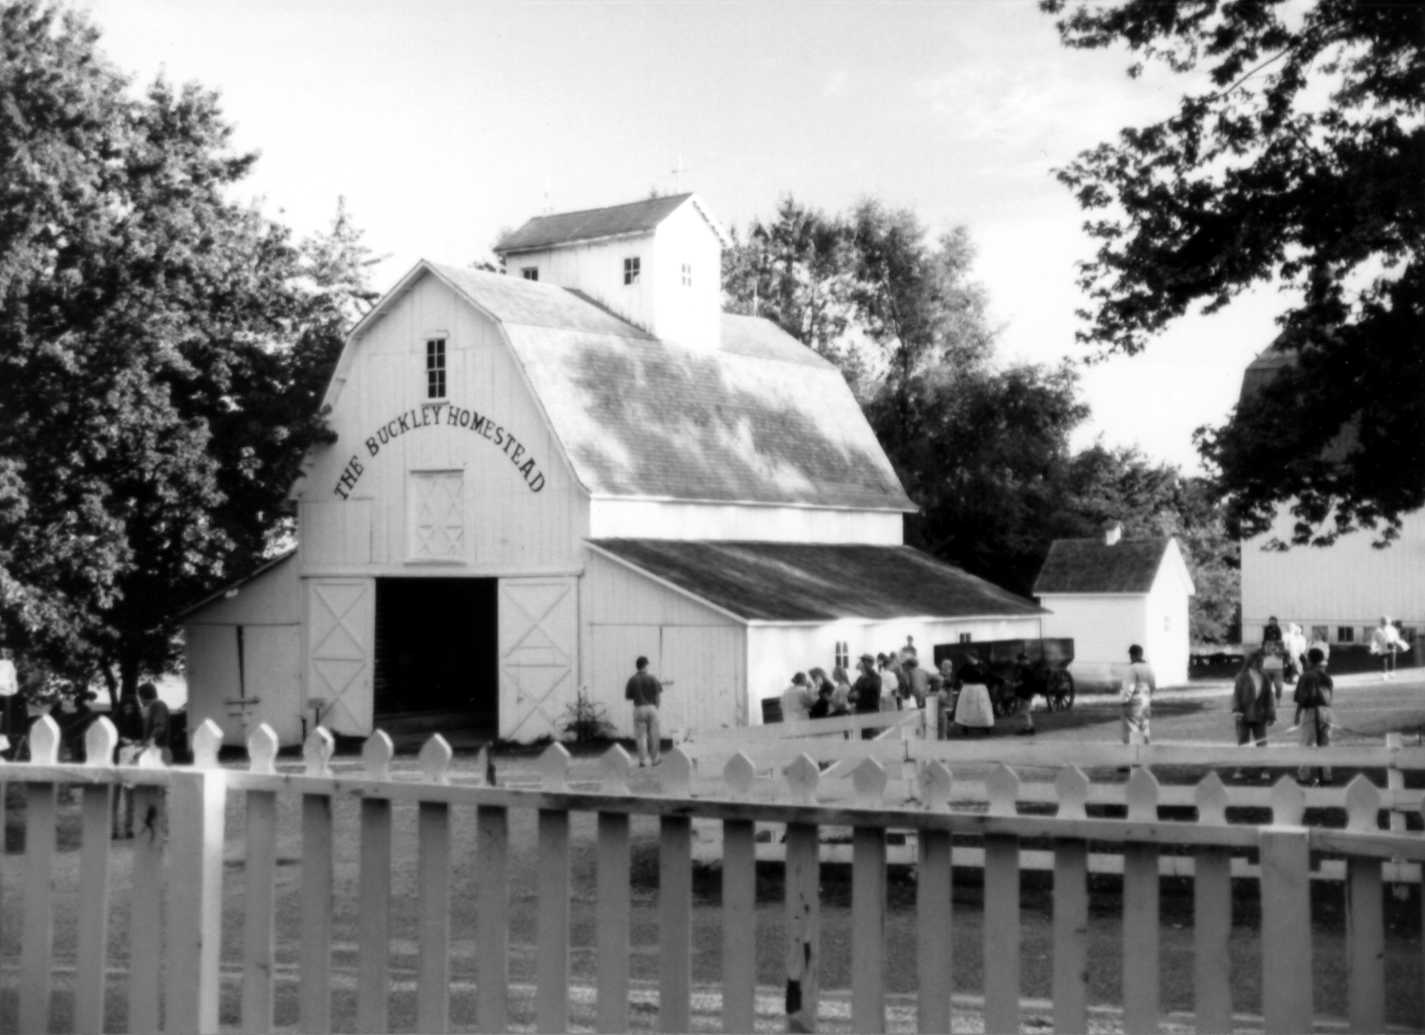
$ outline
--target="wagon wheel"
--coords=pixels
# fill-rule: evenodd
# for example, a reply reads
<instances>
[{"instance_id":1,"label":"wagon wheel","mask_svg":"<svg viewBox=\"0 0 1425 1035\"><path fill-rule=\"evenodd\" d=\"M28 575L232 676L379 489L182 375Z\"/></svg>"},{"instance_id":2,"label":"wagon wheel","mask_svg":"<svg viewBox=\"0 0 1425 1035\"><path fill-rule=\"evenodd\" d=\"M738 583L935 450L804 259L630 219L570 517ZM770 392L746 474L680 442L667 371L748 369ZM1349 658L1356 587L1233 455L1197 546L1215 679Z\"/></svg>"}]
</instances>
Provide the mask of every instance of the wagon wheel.
<instances>
[{"instance_id":1,"label":"wagon wheel","mask_svg":"<svg viewBox=\"0 0 1425 1035\"><path fill-rule=\"evenodd\" d=\"M1048 696L1051 703L1051 708L1058 710L1067 710L1073 707L1075 696L1075 687L1072 675L1065 669L1051 675L1051 692Z\"/></svg>"}]
</instances>

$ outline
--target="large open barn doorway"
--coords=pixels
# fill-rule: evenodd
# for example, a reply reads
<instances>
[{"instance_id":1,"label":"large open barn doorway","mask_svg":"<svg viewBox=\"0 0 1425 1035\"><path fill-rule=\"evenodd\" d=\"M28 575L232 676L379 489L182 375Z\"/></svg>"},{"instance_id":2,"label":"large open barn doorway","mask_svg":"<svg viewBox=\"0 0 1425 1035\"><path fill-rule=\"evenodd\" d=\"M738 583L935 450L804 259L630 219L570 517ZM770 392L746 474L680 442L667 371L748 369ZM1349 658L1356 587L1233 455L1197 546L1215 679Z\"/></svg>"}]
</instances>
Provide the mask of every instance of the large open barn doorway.
<instances>
[{"instance_id":1,"label":"large open barn doorway","mask_svg":"<svg viewBox=\"0 0 1425 1035\"><path fill-rule=\"evenodd\" d=\"M493 735L498 725L497 579L439 578L383 578L377 580L375 631L374 705L377 728L412 731L421 726L433 732L464 731Z\"/></svg>"}]
</instances>

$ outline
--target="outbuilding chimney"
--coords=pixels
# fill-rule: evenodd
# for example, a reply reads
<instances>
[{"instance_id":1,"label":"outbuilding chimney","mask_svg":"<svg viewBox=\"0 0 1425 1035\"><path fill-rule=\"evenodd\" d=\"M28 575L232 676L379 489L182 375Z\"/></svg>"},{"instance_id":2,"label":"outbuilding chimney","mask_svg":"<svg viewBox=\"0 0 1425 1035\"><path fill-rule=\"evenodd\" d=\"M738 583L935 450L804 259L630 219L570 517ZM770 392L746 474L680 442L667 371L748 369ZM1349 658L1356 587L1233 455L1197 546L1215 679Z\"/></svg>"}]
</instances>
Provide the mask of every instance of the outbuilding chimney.
<instances>
[{"instance_id":1,"label":"outbuilding chimney","mask_svg":"<svg viewBox=\"0 0 1425 1035\"><path fill-rule=\"evenodd\" d=\"M1122 538L1123 531L1121 522L1114 520L1110 520L1103 525L1103 537L1104 545L1108 546L1112 546L1118 543Z\"/></svg>"}]
</instances>

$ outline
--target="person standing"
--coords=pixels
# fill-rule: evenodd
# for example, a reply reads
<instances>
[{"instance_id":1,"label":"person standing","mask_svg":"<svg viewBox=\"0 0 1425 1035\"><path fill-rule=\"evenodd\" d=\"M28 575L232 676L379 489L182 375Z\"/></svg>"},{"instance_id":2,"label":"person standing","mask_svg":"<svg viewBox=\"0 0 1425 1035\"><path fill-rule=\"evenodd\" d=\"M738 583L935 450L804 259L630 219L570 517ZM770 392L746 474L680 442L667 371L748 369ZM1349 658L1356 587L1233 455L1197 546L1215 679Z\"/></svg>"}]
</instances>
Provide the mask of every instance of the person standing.
<instances>
[{"instance_id":1,"label":"person standing","mask_svg":"<svg viewBox=\"0 0 1425 1035\"><path fill-rule=\"evenodd\" d=\"M1297 623L1290 623L1284 637L1284 644L1287 660L1286 678L1288 683L1294 683L1305 668L1305 656L1307 648L1307 640L1301 625Z\"/></svg>"},{"instance_id":2,"label":"person standing","mask_svg":"<svg viewBox=\"0 0 1425 1035\"><path fill-rule=\"evenodd\" d=\"M145 682L138 687L138 696L143 714L142 740L144 749L154 748L158 750L165 765L171 765L173 761L171 746L171 715L167 704L158 698L155 685L151 682Z\"/></svg>"},{"instance_id":3,"label":"person standing","mask_svg":"<svg viewBox=\"0 0 1425 1035\"><path fill-rule=\"evenodd\" d=\"M914 655L904 660L903 667L905 678L906 696L908 700L913 699L916 707L923 710L930 688L930 677L919 665L918 660Z\"/></svg>"},{"instance_id":4,"label":"person standing","mask_svg":"<svg viewBox=\"0 0 1425 1035\"><path fill-rule=\"evenodd\" d=\"M789 686L783 691L780 698L783 722L804 721L810 717L810 709L814 701L807 674L799 671L792 676Z\"/></svg>"},{"instance_id":5,"label":"person standing","mask_svg":"<svg viewBox=\"0 0 1425 1035\"><path fill-rule=\"evenodd\" d=\"M900 679L890 658L884 654L879 654L877 658L877 674L880 680L882 698L880 706L882 710L897 710L900 706Z\"/></svg>"},{"instance_id":6,"label":"person standing","mask_svg":"<svg viewBox=\"0 0 1425 1035\"><path fill-rule=\"evenodd\" d=\"M1275 700L1270 683L1262 671L1263 656L1261 652L1254 652L1246 658L1234 684L1233 711L1236 727L1237 744L1242 747L1250 742L1259 747L1266 747L1267 727L1275 722L1276 716ZM1234 775L1241 777L1243 771L1239 767ZM1258 776L1266 772L1260 769Z\"/></svg>"},{"instance_id":7,"label":"person standing","mask_svg":"<svg viewBox=\"0 0 1425 1035\"><path fill-rule=\"evenodd\" d=\"M136 696L124 696L119 700L114 718L118 738L115 750L115 762L119 765L135 765L142 750L144 733L144 713ZM112 808L113 838L132 838L134 834L134 792L132 787L121 783L116 787Z\"/></svg>"},{"instance_id":8,"label":"person standing","mask_svg":"<svg viewBox=\"0 0 1425 1035\"><path fill-rule=\"evenodd\" d=\"M644 655L636 658L636 672L626 683L625 696L633 705L635 741L639 767L661 764L661 733L659 723L659 707L662 690L660 681L647 671L649 661Z\"/></svg>"},{"instance_id":9,"label":"person standing","mask_svg":"<svg viewBox=\"0 0 1425 1035\"><path fill-rule=\"evenodd\" d=\"M863 654L857 663L860 674L852 688L850 696L857 714L868 714L881 711L882 684L875 667L877 661L869 654ZM872 739L875 731L868 728L862 730L862 739Z\"/></svg>"},{"instance_id":10,"label":"person standing","mask_svg":"<svg viewBox=\"0 0 1425 1035\"><path fill-rule=\"evenodd\" d=\"M852 685L847 669L841 665L837 665L833 668L832 677L833 688L832 711L833 715L843 715L848 714L852 711L851 694Z\"/></svg>"},{"instance_id":11,"label":"person standing","mask_svg":"<svg viewBox=\"0 0 1425 1035\"><path fill-rule=\"evenodd\" d=\"M1272 688L1275 700L1279 703L1282 697L1285 678L1285 647L1281 638L1264 641L1261 651L1261 670Z\"/></svg>"},{"instance_id":12,"label":"person standing","mask_svg":"<svg viewBox=\"0 0 1425 1035\"><path fill-rule=\"evenodd\" d=\"M1129 647L1129 668L1121 685L1120 698L1122 714L1122 738L1125 745L1137 743L1145 745L1150 743L1151 698L1156 688L1155 674L1145 658L1141 645L1134 644Z\"/></svg>"},{"instance_id":13,"label":"person standing","mask_svg":"<svg viewBox=\"0 0 1425 1035\"><path fill-rule=\"evenodd\" d=\"M1333 682L1324 670L1321 650L1313 647L1307 651L1307 667L1298 681L1294 694L1296 708L1294 721L1300 731L1300 744L1305 747L1325 747L1330 745L1330 732L1332 721L1331 707L1334 691ZM1300 766L1298 772L1298 780L1304 783L1311 779L1312 766ZM1332 777L1330 766L1322 766L1320 770L1320 782L1330 785Z\"/></svg>"},{"instance_id":14,"label":"person standing","mask_svg":"<svg viewBox=\"0 0 1425 1035\"><path fill-rule=\"evenodd\" d=\"M1369 648L1371 654L1380 656L1382 665L1382 680L1392 679L1396 666L1396 656L1409 648L1402 638L1398 630L1387 616L1382 616L1377 627L1371 633Z\"/></svg>"}]
</instances>

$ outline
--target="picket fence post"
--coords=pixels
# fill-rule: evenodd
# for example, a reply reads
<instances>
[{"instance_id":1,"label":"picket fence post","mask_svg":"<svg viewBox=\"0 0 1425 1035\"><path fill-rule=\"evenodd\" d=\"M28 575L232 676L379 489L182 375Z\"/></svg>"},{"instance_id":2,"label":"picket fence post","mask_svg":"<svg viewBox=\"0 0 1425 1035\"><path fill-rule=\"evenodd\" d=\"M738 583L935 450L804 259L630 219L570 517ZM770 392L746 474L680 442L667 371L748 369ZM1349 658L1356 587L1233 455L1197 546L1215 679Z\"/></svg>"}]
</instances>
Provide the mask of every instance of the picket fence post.
<instances>
[{"instance_id":1,"label":"picket fence post","mask_svg":"<svg viewBox=\"0 0 1425 1035\"><path fill-rule=\"evenodd\" d=\"M360 864L358 891L361 906L358 918L357 1030L366 1033L389 1031L389 978L392 841L392 807L389 798L367 794L360 802ZM394 753L391 738L382 731L376 729L363 745L362 756L366 780L379 785L389 780L389 766Z\"/></svg>"},{"instance_id":2,"label":"picket fence post","mask_svg":"<svg viewBox=\"0 0 1425 1035\"><path fill-rule=\"evenodd\" d=\"M108 871L110 862L112 784L107 782L85 786L82 796L82 830L78 913L78 939L75 981L74 1029L82 1035L96 1035L103 1030L103 1014L106 983L106 950L109 897ZM91 724L85 735L85 767L113 771L117 731L108 719L101 716Z\"/></svg>"},{"instance_id":3,"label":"picket fence post","mask_svg":"<svg viewBox=\"0 0 1425 1035\"><path fill-rule=\"evenodd\" d=\"M27 784L24 877L22 887L23 907L18 1025L20 1032L47 1032L52 987L53 909L53 861L56 845L57 811L57 786L51 782ZM60 734L57 722L45 714L31 725L28 736L31 760L36 763L54 765L58 760Z\"/></svg>"},{"instance_id":4,"label":"picket fence post","mask_svg":"<svg viewBox=\"0 0 1425 1035\"><path fill-rule=\"evenodd\" d=\"M757 916L755 906L755 825L752 820L726 819L723 823L723 1025L726 1032L753 1031L755 1022L756 936ZM724 765L723 778L729 798L744 801L751 797L756 778L755 766L747 755L739 751Z\"/></svg>"},{"instance_id":5,"label":"picket fence post","mask_svg":"<svg viewBox=\"0 0 1425 1035\"><path fill-rule=\"evenodd\" d=\"M1057 840L1054 845L1053 922L1053 993L1054 1027L1057 1032L1078 1033L1087 1032L1087 945L1088 925L1087 842L1080 838ZM1085 819L1089 782L1084 773L1076 766L1064 766L1056 776L1055 785L1059 800L1056 816L1063 819Z\"/></svg>"},{"instance_id":6,"label":"picket fence post","mask_svg":"<svg viewBox=\"0 0 1425 1035\"><path fill-rule=\"evenodd\" d=\"M223 731L211 720L205 720L192 737L193 766L172 769L166 830L168 841L168 884L166 962L165 1031L206 1034L218 1031L219 1010L224 824L226 800L226 773L216 762Z\"/></svg>"},{"instance_id":7,"label":"picket fence post","mask_svg":"<svg viewBox=\"0 0 1425 1035\"><path fill-rule=\"evenodd\" d=\"M817 823L789 823L786 828L785 874L786 940L786 972L785 1009L787 1029L791 1033L816 1031L819 1003L819 968L820 900L819 896L820 852ZM820 772L816 762L804 753L788 766L785 773L789 795L795 804L814 805Z\"/></svg>"},{"instance_id":8,"label":"picket fence post","mask_svg":"<svg viewBox=\"0 0 1425 1035\"><path fill-rule=\"evenodd\" d=\"M449 1030L451 881L451 820L449 804L439 801L423 801L418 804L419 900L419 962L416 1027L420 1032L441 1033ZM445 738L436 732L425 742L418 756L423 778L428 784L447 785L453 752Z\"/></svg>"},{"instance_id":9,"label":"picket fence post","mask_svg":"<svg viewBox=\"0 0 1425 1035\"><path fill-rule=\"evenodd\" d=\"M569 1029L569 945L571 906L570 901L570 817L565 809L539 809L538 814L538 887L536 969L536 1031L543 1033L560 1033ZM548 793L566 791L570 755L561 744L554 743L540 756L541 788Z\"/></svg>"},{"instance_id":10,"label":"picket fence post","mask_svg":"<svg viewBox=\"0 0 1425 1035\"><path fill-rule=\"evenodd\" d=\"M331 962L330 958L334 873L334 833L331 795L321 792L302 794L301 928L300 957L299 1019L301 1031L322 1035L331 1030ZM318 778L330 776L329 762L334 750L335 740L327 729L317 726L304 742L305 776Z\"/></svg>"},{"instance_id":11,"label":"picket fence post","mask_svg":"<svg viewBox=\"0 0 1425 1035\"><path fill-rule=\"evenodd\" d=\"M1130 842L1124 845L1123 914L1124 963L1123 970L1124 1027L1129 1034L1157 1031L1159 1010L1159 889L1158 849L1154 844ZM1127 822L1154 823L1158 818L1159 784L1146 767L1134 767L1126 787Z\"/></svg>"},{"instance_id":12,"label":"picket fence post","mask_svg":"<svg viewBox=\"0 0 1425 1035\"><path fill-rule=\"evenodd\" d=\"M1020 854L1018 838L1013 835L987 834L984 839L984 867L983 878L985 1027L988 1032L1019 1031L1020 961ZM1013 770L999 763L985 781L990 816L1012 816L1016 814L1020 779Z\"/></svg>"},{"instance_id":13,"label":"picket fence post","mask_svg":"<svg viewBox=\"0 0 1425 1035\"><path fill-rule=\"evenodd\" d=\"M1300 980L1303 974L1312 974L1310 906L1309 831L1300 825L1304 810L1304 793L1294 780L1282 778L1272 790L1273 825L1260 830L1260 864L1263 1013L1267 1035L1285 1035L1312 1029L1313 1002L1313 982Z\"/></svg>"},{"instance_id":14,"label":"picket fence post","mask_svg":"<svg viewBox=\"0 0 1425 1035\"><path fill-rule=\"evenodd\" d=\"M1223 1032L1232 1030L1232 1012L1229 946L1232 908L1230 867L1231 855L1227 849L1211 845L1201 847L1194 853L1194 918L1195 1018L1197 1031ZM1195 791L1198 823L1223 826L1226 822L1227 791L1219 775L1213 771L1200 781Z\"/></svg>"},{"instance_id":15,"label":"picket fence post","mask_svg":"<svg viewBox=\"0 0 1425 1035\"><path fill-rule=\"evenodd\" d=\"M1347 889L1348 997L1351 1029L1358 1032L1385 1031L1385 934L1382 897L1383 889L1381 860L1368 858L1350 858L1348 862ZM1347 830L1370 832L1378 830L1378 814L1382 797L1380 791L1362 775L1357 775L1346 789ZM1398 814L1392 811L1392 822Z\"/></svg>"},{"instance_id":16,"label":"picket fence post","mask_svg":"<svg viewBox=\"0 0 1425 1035\"><path fill-rule=\"evenodd\" d=\"M599 1032L615 1034L629 1029L628 1008L631 889L630 820L627 814L613 811L600 811L597 816L597 1004L596 1027ZM629 754L616 743L601 758L601 791L611 795L628 795L632 764Z\"/></svg>"},{"instance_id":17,"label":"picket fence post","mask_svg":"<svg viewBox=\"0 0 1425 1035\"><path fill-rule=\"evenodd\" d=\"M952 920L952 840L948 830L925 830L920 833L916 897L918 974L917 1019L919 1031L946 1032L951 1030L953 985ZM944 811L949 807L953 779L948 768L937 760L921 766L918 776L919 796L922 807L929 811Z\"/></svg>"},{"instance_id":18,"label":"picket fence post","mask_svg":"<svg viewBox=\"0 0 1425 1035\"><path fill-rule=\"evenodd\" d=\"M853 828L852 911L852 1030L859 1032L884 1032L885 954L886 845L884 828L875 826ZM856 803L859 808L879 810L883 806L888 779L885 767L868 757L851 772Z\"/></svg>"}]
</instances>

